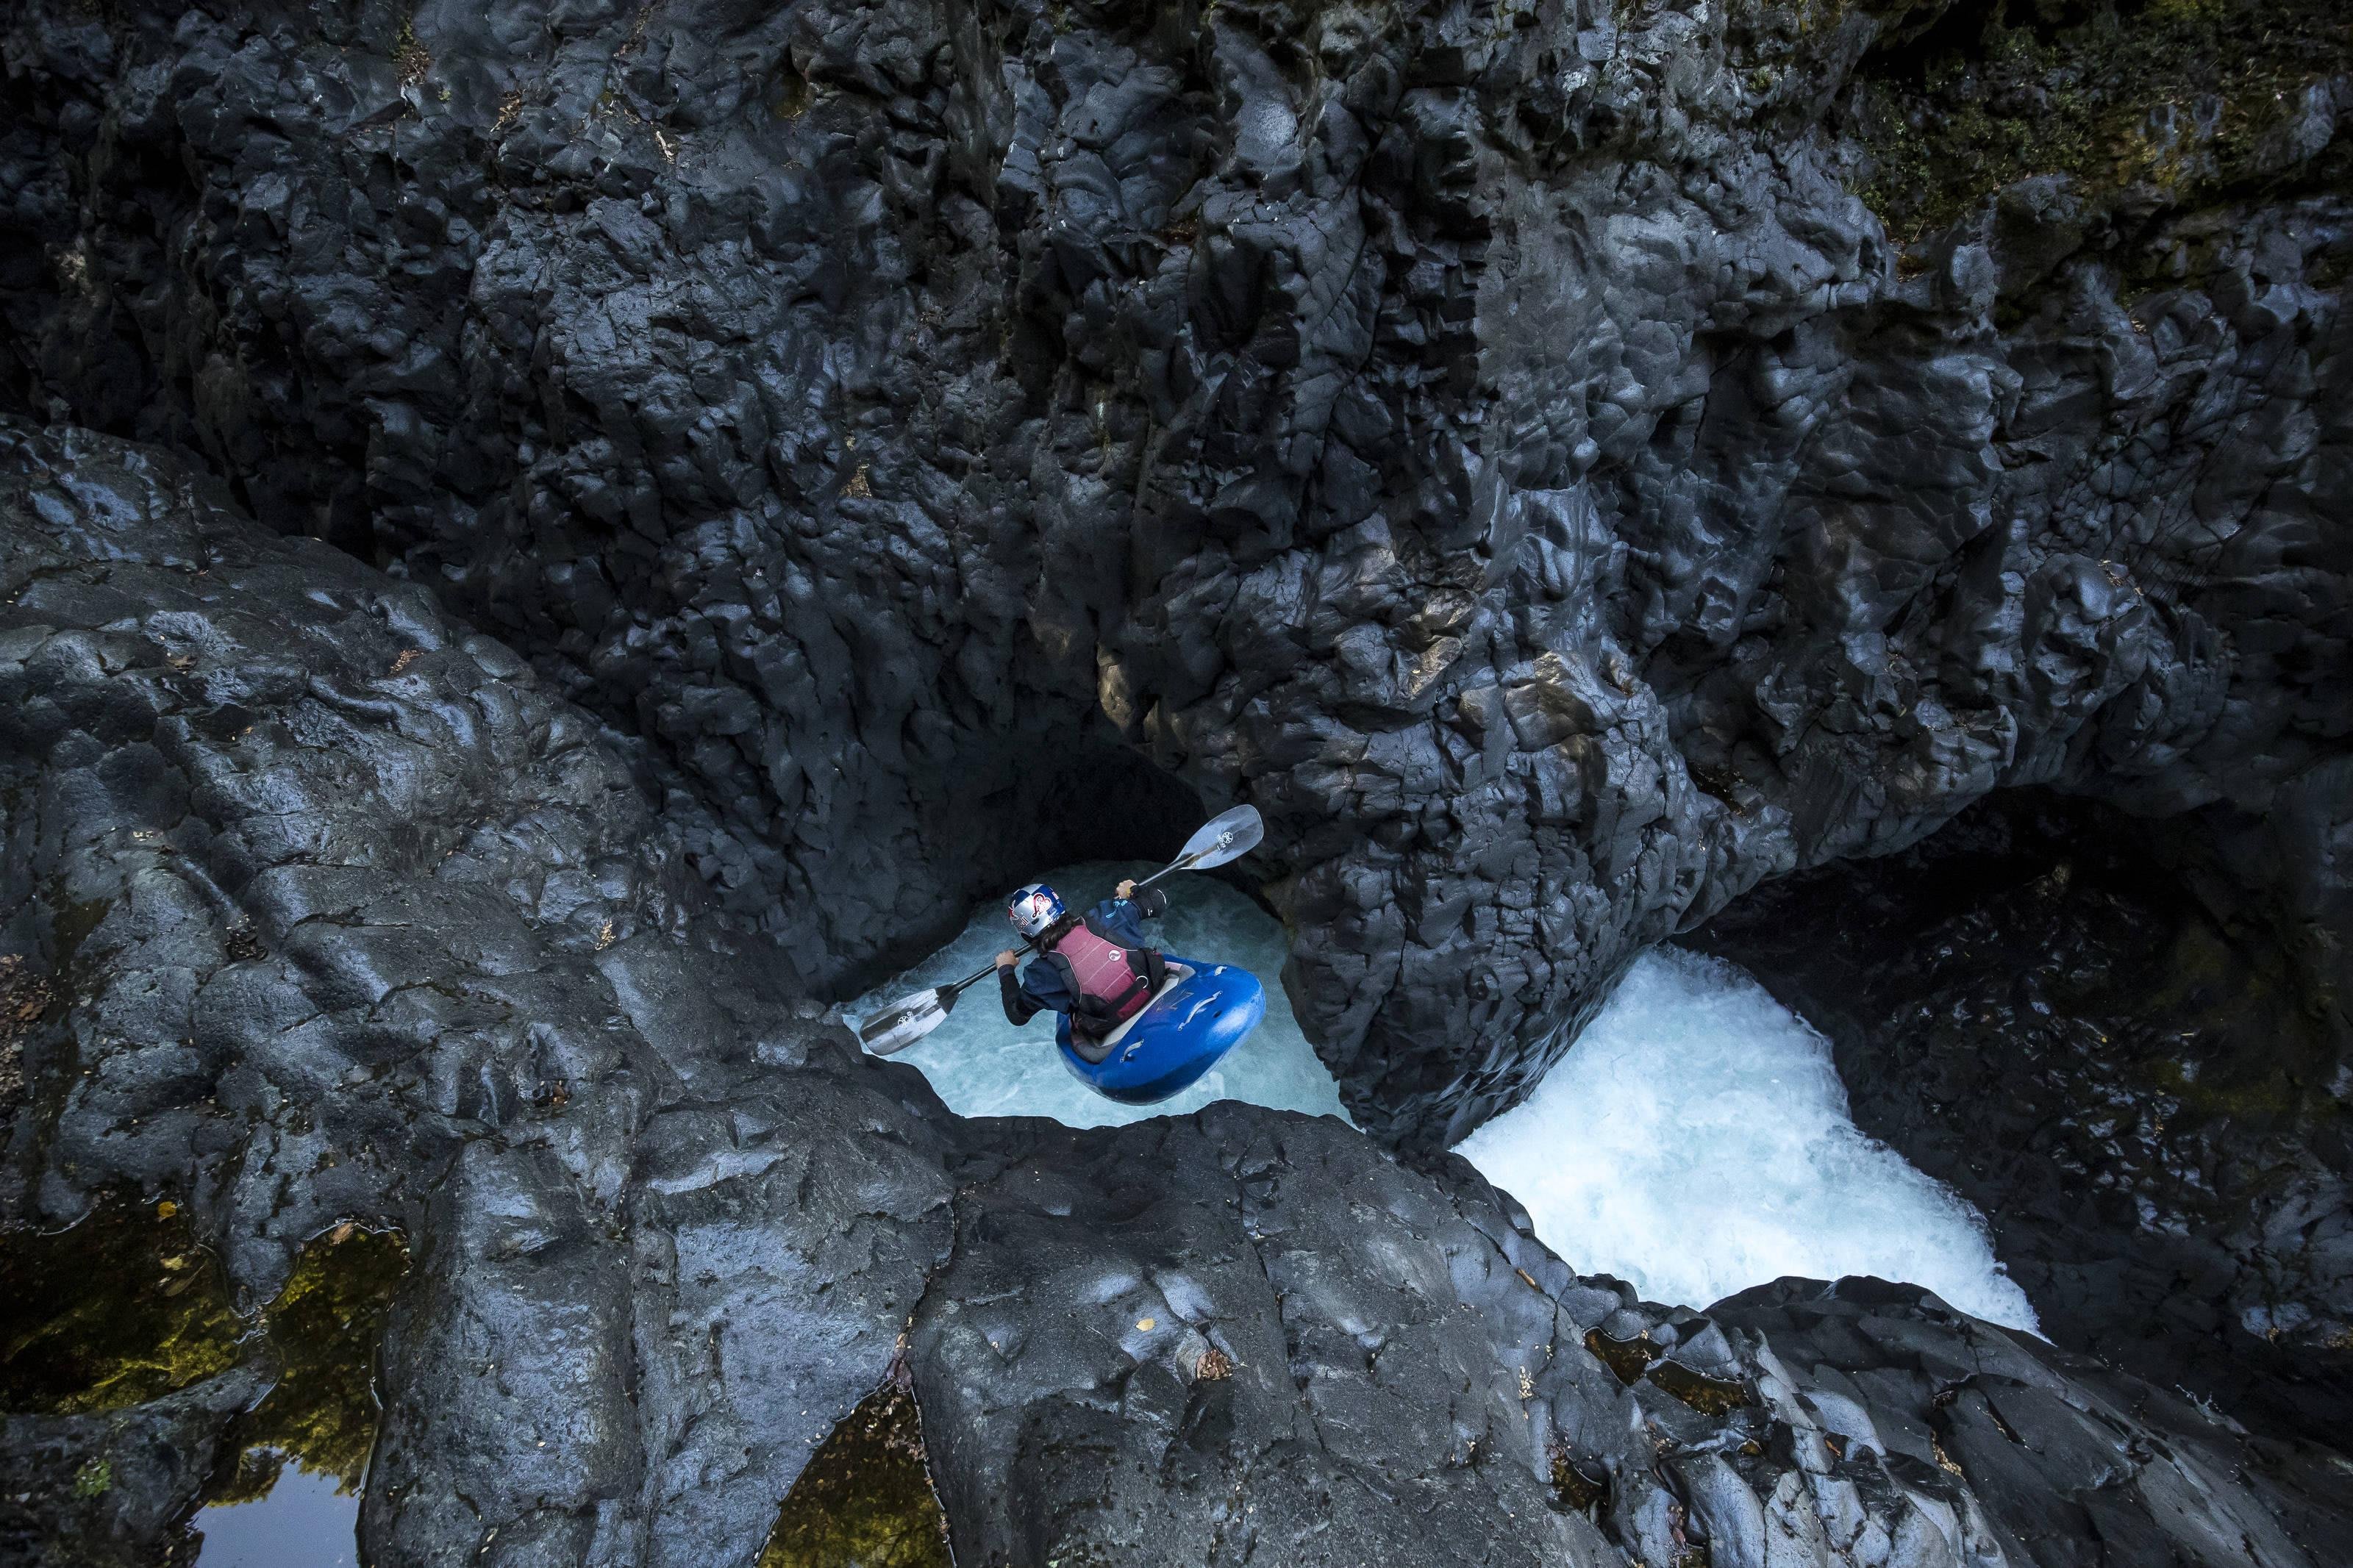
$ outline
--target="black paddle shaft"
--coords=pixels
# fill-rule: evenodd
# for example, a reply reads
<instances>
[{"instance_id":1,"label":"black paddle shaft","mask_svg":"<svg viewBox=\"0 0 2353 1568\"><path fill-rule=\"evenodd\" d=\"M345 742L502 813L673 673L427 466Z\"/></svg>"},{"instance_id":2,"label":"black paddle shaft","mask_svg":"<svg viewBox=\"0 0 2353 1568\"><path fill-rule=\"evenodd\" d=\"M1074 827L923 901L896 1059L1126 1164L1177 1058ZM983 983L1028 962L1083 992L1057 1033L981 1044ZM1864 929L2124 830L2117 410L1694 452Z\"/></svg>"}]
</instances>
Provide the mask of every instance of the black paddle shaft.
<instances>
[{"instance_id":1,"label":"black paddle shaft","mask_svg":"<svg viewBox=\"0 0 2353 1568\"><path fill-rule=\"evenodd\" d=\"M993 959L990 964L963 979L937 988L943 1011L951 1009L955 999L966 989L988 976L997 968ZM1197 859L1198 856L1182 856L1134 885L1139 890L1176 871L1188 868ZM1020 952L1035 951L1035 939L1024 941Z\"/></svg>"},{"instance_id":2,"label":"black paddle shaft","mask_svg":"<svg viewBox=\"0 0 2353 1568\"><path fill-rule=\"evenodd\" d=\"M908 996L860 1025L860 1039L879 1055L889 1055L913 1045L945 1019L961 993L987 977L997 967L993 963L961 980ZM1176 860L1134 885L1141 889L1177 870L1205 868L1226 864L1256 847L1263 837L1263 825L1255 808L1241 805L1221 814L1192 837ZM1023 942L1021 951L1035 951L1035 938ZM905 1034L896 1044L885 1044L891 1036Z\"/></svg>"},{"instance_id":3,"label":"black paddle shaft","mask_svg":"<svg viewBox=\"0 0 2353 1568\"><path fill-rule=\"evenodd\" d=\"M997 968L993 959L990 963L971 975L949 984L938 987L937 991L944 1012L952 1009L956 998L966 989L989 976ZM1025 941L1018 951L1026 952L1034 950L1035 943L1033 939Z\"/></svg>"}]
</instances>

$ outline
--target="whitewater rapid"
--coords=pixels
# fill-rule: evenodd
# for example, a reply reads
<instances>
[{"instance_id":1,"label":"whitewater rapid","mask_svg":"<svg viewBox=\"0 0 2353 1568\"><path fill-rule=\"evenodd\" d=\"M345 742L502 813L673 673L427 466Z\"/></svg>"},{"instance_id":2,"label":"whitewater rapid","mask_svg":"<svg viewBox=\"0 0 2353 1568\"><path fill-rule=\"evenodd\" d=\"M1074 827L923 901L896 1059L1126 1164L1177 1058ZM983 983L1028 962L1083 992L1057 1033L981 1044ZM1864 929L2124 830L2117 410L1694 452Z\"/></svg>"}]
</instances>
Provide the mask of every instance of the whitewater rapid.
<instances>
[{"instance_id":1,"label":"whitewater rapid","mask_svg":"<svg viewBox=\"0 0 2353 1568\"><path fill-rule=\"evenodd\" d=\"M1966 1313L2031 1331L2039 1326L2023 1291L1998 1264L1981 1215L1959 1196L1854 1127L1827 1041L1734 964L1679 950L1658 949L1638 959L1600 1014L1527 1101L1481 1127L1456 1149L1526 1206L1541 1239L1581 1272L1616 1274L1653 1301L1701 1305L1787 1275L1829 1279L1857 1273L1924 1285Z\"/></svg>"},{"instance_id":2,"label":"whitewater rapid","mask_svg":"<svg viewBox=\"0 0 2353 1568\"><path fill-rule=\"evenodd\" d=\"M1996 1262L1982 1218L1965 1201L1854 1127L1826 1041L1734 964L1668 948L1640 958L1599 1016L1525 1103L1484 1125L1456 1149L1526 1206L1540 1237L1580 1273L1620 1276L1651 1300L1700 1306L1788 1274L1827 1279L1857 1273L1926 1285L1959 1310L2012 1327L2037 1327L2024 1294ZM992 981L973 988L941 1029L895 1058L919 1068L950 1108L964 1116L1038 1115L1082 1127L1188 1113L1222 1099L1345 1119L1335 1082L1302 1033L1279 981L1288 947L1281 924L1243 894L1207 877L1174 879L1170 910L1155 934L1164 950L1248 966L1267 986L1268 1014L1258 1029L1194 1088L1155 1107L1126 1107L1092 1093L1063 1068L1047 1016L1020 1029L1007 1024ZM988 901L951 944L842 1009L854 1020L912 991L968 974L1013 941L998 905ZM1122 877L1146 875L1152 865L1092 862L1052 870L1044 877L1073 905L1092 905Z\"/></svg>"}]
</instances>

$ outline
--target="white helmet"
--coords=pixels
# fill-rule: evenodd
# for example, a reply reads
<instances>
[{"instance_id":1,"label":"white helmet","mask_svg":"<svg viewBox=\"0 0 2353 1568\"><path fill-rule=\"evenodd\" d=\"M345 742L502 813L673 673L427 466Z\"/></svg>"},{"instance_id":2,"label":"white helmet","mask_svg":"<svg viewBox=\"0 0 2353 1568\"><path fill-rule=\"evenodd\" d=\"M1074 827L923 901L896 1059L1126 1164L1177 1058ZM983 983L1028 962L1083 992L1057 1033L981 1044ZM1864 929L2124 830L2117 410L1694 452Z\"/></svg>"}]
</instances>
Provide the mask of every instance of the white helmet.
<instances>
[{"instance_id":1,"label":"white helmet","mask_svg":"<svg viewBox=\"0 0 2353 1568\"><path fill-rule=\"evenodd\" d=\"M1050 887L1041 882L1028 885L1017 890L1008 901L1007 915L1011 924L1026 938L1036 938L1063 916L1065 906Z\"/></svg>"}]
</instances>

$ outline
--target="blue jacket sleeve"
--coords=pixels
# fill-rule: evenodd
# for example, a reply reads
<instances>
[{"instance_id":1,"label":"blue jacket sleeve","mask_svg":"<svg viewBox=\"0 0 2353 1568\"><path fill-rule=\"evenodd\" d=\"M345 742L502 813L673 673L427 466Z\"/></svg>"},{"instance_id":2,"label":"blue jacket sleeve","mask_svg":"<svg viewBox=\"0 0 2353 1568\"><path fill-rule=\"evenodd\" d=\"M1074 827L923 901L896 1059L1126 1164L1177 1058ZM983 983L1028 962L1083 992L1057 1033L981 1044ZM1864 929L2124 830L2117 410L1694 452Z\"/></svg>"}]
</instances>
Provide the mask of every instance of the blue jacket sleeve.
<instances>
[{"instance_id":1,"label":"blue jacket sleeve","mask_svg":"<svg viewBox=\"0 0 2353 1568\"><path fill-rule=\"evenodd\" d=\"M1033 959L1018 975L1012 967L998 970L1001 998L1008 1021L1018 1026L1025 1025L1039 1012L1048 1010L1068 1012L1072 999L1053 966Z\"/></svg>"},{"instance_id":2,"label":"blue jacket sleeve","mask_svg":"<svg viewBox=\"0 0 2353 1568\"><path fill-rule=\"evenodd\" d=\"M1124 946L1145 947L1153 945L1142 927L1142 920L1159 917L1166 908L1166 893L1159 888L1148 888L1140 890L1134 900L1107 900L1097 905L1092 912L1099 924Z\"/></svg>"}]
</instances>

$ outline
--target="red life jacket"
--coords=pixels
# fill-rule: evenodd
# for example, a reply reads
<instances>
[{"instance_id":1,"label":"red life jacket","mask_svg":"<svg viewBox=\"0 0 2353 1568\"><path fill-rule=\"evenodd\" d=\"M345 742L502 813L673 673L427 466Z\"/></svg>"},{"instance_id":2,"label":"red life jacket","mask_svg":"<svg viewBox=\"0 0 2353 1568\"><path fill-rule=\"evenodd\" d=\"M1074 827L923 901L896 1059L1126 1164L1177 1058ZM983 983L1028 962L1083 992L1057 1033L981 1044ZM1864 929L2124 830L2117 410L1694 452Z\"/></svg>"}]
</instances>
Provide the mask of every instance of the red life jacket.
<instances>
[{"instance_id":1,"label":"red life jacket","mask_svg":"<svg viewBox=\"0 0 2353 1568\"><path fill-rule=\"evenodd\" d=\"M1146 949L1128 949L1097 931L1092 916L1077 923L1042 956L1057 969L1074 999L1071 1016L1074 1034L1100 1038L1143 1009L1154 994L1164 967L1158 953Z\"/></svg>"}]
</instances>

